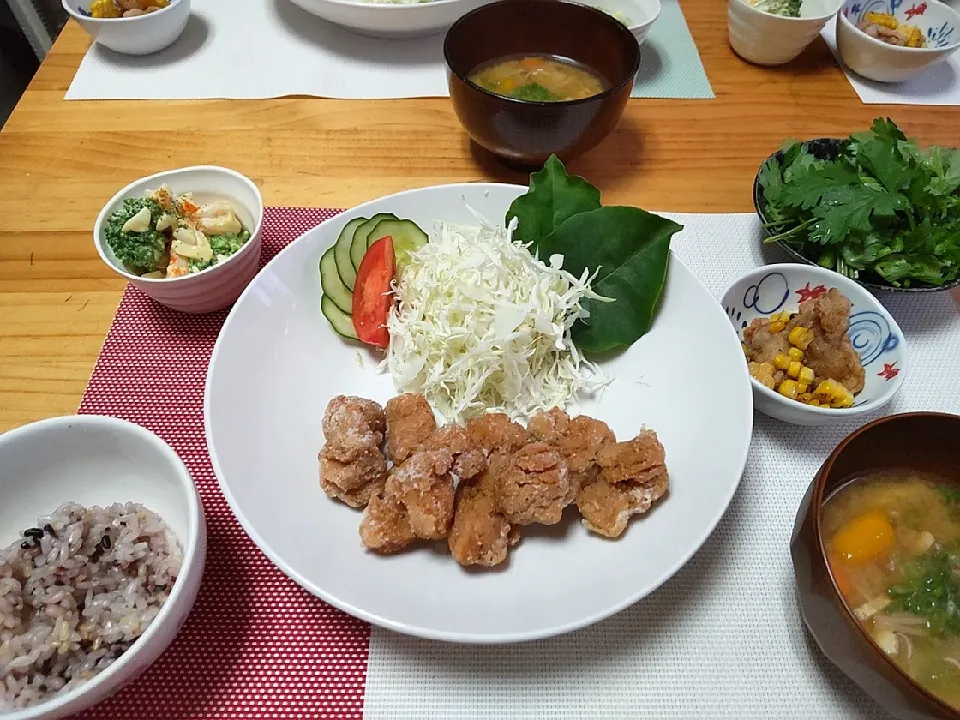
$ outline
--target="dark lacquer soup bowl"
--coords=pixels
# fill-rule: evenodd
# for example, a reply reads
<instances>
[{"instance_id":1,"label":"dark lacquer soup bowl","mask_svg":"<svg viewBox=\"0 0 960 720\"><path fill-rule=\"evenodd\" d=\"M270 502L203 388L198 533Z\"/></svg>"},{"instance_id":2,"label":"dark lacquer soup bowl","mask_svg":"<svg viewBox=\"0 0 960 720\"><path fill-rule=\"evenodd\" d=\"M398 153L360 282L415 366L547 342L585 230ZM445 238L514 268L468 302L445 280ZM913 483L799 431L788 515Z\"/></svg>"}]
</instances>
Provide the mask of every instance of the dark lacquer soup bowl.
<instances>
[{"instance_id":1,"label":"dark lacquer soup bowl","mask_svg":"<svg viewBox=\"0 0 960 720\"><path fill-rule=\"evenodd\" d=\"M562 0L503 0L482 7L463 16L448 31L444 44L450 95L460 123L474 142L513 166L537 167L554 153L564 162L598 145L617 125L630 95L639 66L640 50L636 39L622 23L598 9ZM560 58L589 70L603 83L601 92L579 99L556 101L508 97L481 86L470 77L479 69L502 59L527 55Z\"/></svg>"},{"instance_id":2,"label":"dark lacquer soup bowl","mask_svg":"<svg viewBox=\"0 0 960 720\"><path fill-rule=\"evenodd\" d=\"M822 652L850 678L895 717L906 719L934 718L938 719L957 718L960 713L901 670L888 653L897 653L896 645L885 652L876 638L858 621L840 589L844 578L832 571L830 558L836 559L838 536L848 528L844 526L828 539L824 506L842 488L854 488L853 479L883 477L891 473L899 477L936 478L936 488L960 507L960 416L935 413L909 413L886 417L864 426L846 438L827 459L807 491L798 511L791 547L799 603L804 622ZM884 534L874 529L866 533L868 541L874 542ZM910 616L918 626L928 627L921 616ZM928 552L935 552L939 545L933 545ZM890 602L884 595L881 602Z\"/></svg>"}]
</instances>

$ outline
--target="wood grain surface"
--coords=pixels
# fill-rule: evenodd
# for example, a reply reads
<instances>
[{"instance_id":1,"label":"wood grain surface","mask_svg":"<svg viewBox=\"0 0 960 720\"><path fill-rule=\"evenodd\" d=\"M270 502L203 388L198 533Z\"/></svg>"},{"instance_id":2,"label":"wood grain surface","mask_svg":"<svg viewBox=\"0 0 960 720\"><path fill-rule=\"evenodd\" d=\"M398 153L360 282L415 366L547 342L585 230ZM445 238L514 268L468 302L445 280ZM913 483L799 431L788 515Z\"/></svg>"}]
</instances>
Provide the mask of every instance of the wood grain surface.
<instances>
[{"instance_id":1,"label":"wood grain surface","mask_svg":"<svg viewBox=\"0 0 960 720\"><path fill-rule=\"evenodd\" d=\"M208 163L229 166L255 179L268 205L347 207L389 193L448 181L527 181L524 175L508 171L466 139L447 99L354 101L301 98L249 101L64 101L64 95L89 44L84 32L70 22L0 135L0 431L49 416L75 412L121 295L124 282L99 262L90 233L100 208L118 189L138 177L185 165ZM617 130L600 146L569 167L601 188L608 203L629 203L655 210L717 212L752 211L751 184L760 162L785 139L843 135L868 126L875 115L891 115L908 134L930 144L960 145L960 109L946 107L866 106L861 103L824 44L819 40L796 61L780 69L753 68L736 57L727 45L726 4L719 0L683 0L684 12L717 97L713 100L632 100Z\"/></svg>"}]
</instances>

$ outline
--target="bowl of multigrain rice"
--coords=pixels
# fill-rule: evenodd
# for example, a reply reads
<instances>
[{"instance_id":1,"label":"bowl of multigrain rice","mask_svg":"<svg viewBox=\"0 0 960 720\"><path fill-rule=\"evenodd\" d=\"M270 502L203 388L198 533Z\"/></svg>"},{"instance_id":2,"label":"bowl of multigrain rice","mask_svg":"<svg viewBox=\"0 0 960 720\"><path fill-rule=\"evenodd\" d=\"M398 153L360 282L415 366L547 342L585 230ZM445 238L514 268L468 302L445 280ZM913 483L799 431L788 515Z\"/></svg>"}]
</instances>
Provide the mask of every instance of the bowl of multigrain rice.
<instances>
[{"instance_id":1,"label":"bowl of multigrain rice","mask_svg":"<svg viewBox=\"0 0 960 720\"><path fill-rule=\"evenodd\" d=\"M205 563L206 531L201 502L185 464L163 440L140 426L116 418L89 415L54 418L24 426L0 435L0 715L6 720L50 720L77 713L109 697L154 662L178 634L196 599Z\"/></svg>"}]
</instances>

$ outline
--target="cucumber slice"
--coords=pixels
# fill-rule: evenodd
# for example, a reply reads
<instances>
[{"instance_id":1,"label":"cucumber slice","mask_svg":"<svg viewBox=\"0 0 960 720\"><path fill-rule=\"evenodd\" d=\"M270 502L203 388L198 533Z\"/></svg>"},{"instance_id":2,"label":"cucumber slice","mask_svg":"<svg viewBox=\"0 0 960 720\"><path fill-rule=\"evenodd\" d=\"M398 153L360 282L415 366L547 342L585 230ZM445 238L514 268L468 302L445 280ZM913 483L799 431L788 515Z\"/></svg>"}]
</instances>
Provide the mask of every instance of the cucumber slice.
<instances>
[{"instance_id":1,"label":"cucumber slice","mask_svg":"<svg viewBox=\"0 0 960 720\"><path fill-rule=\"evenodd\" d=\"M390 213L377 213L364 223L357 228L353 238L350 254L354 267L358 269L368 246L367 239L370 233L380 220L391 219L397 220L396 216Z\"/></svg>"},{"instance_id":2,"label":"cucumber slice","mask_svg":"<svg viewBox=\"0 0 960 720\"><path fill-rule=\"evenodd\" d=\"M348 315L352 313L353 294L343 282L339 274L335 258L335 245L324 253L319 264L320 279L324 295L329 297L338 308Z\"/></svg>"},{"instance_id":3,"label":"cucumber slice","mask_svg":"<svg viewBox=\"0 0 960 720\"><path fill-rule=\"evenodd\" d=\"M356 277L356 269L351 261L350 252L354 235L358 227L366 222L369 218L355 218L348 221L342 229L335 245L335 254L336 266L342 281L348 290L353 291Z\"/></svg>"},{"instance_id":4,"label":"cucumber slice","mask_svg":"<svg viewBox=\"0 0 960 720\"><path fill-rule=\"evenodd\" d=\"M324 294L321 298L321 311L328 320L336 332L343 337L354 340L359 340L353 324L352 317L337 307L330 297Z\"/></svg>"},{"instance_id":5,"label":"cucumber slice","mask_svg":"<svg viewBox=\"0 0 960 720\"><path fill-rule=\"evenodd\" d=\"M399 220L387 219L379 222L368 237L368 247L378 240L386 236L392 236L396 265L399 271L409 264L409 255L427 244L429 239L427 234L412 221L404 219Z\"/></svg>"}]
</instances>

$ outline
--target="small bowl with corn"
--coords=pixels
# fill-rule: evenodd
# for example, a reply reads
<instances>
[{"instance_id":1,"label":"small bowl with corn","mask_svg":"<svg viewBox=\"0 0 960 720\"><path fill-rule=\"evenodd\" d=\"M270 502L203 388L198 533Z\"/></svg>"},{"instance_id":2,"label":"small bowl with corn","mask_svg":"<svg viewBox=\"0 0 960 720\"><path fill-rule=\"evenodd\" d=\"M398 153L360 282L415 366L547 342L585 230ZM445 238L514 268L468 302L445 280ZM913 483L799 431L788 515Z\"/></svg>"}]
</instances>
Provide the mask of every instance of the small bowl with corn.
<instances>
[{"instance_id":1,"label":"small bowl with corn","mask_svg":"<svg viewBox=\"0 0 960 720\"><path fill-rule=\"evenodd\" d=\"M145 55L157 52L173 44L182 34L190 17L191 0L61 0L64 10L99 44L116 52L129 55Z\"/></svg>"},{"instance_id":2,"label":"small bowl with corn","mask_svg":"<svg viewBox=\"0 0 960 720\"><path fill-rule=\"evenodd\" d=\"M842 61L850 70L867 79L879 82L901 82L935 65L946 61L960 46L960 13L938 0L908 3L897 0L845 0L837 17L836 24L837 48Z\"/></svg>"},{"instance_id":3,"label":"small bowl with corn","mask_svg":"<svg viewBox=\"0 0 960 720\"><path fill-rule=\"evenodd\" d=\"M853 281L824 268L799 264L778 264L755 269L740 278L723 294L722 303L738 336L757 318L770 318L770 332L787 332L788 352L779 354L770 368L751 368L751 378L756 408L765 414L792 424L811 426L829 424L874 413L889 403L901 387L908 360L906 343L898 324L875 297ZM865 385L855 396L837 380L816 378L812 370L804 364L804 355L811 338L810 331L800 327L788 328L789 321L804 300L816 298L834 287L851 302L849 336L865 370ZM782 379L775 381L774 374Z\"/></svg>"}]
</instances>

